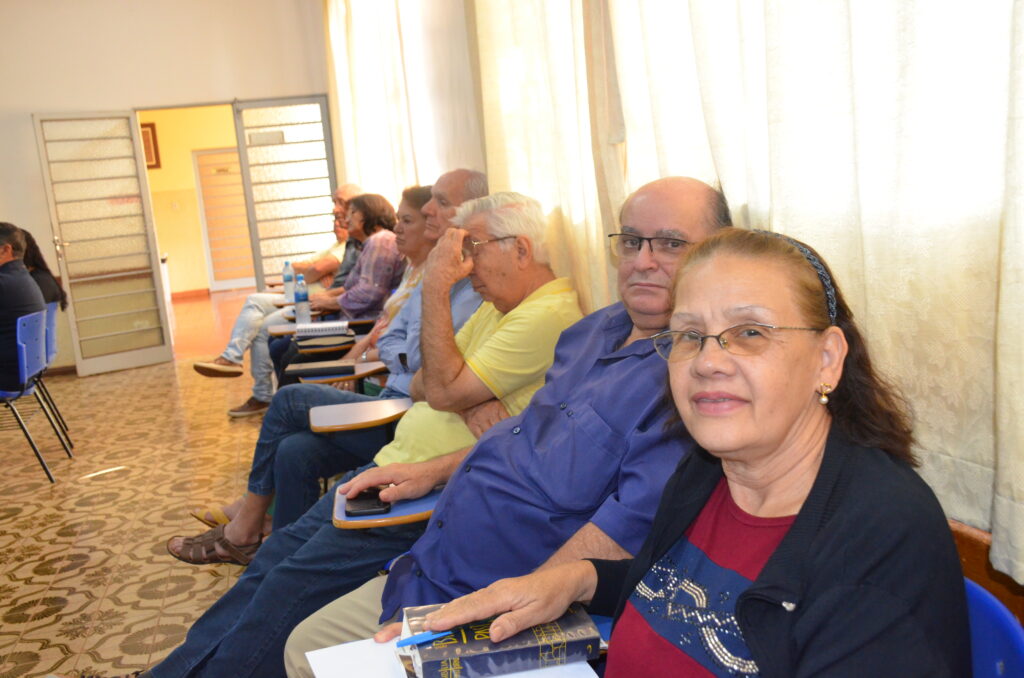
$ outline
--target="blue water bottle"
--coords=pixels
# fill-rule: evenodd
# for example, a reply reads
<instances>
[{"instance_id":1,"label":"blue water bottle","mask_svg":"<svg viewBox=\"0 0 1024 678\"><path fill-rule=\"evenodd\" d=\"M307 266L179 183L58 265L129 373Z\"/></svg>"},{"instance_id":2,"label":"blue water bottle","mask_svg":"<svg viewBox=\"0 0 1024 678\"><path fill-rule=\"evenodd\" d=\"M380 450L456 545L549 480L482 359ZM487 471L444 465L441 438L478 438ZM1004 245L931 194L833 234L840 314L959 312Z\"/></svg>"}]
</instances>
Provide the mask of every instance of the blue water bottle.
<instances>
[{"instance_id":1,"label":"blue water bottle","mask_svg":"<svg viewBox=\"0 0 1024 678\"><path fill-rule=\"evenodd\" d=\"M303 274L299 274L296 279L294 293L295 309L296 324L311 323L311 311L308 296L308 288Z\"/></svg>"},{"instance_id":2,"label":"blue water bottle","mask_svg":"<svg viewBox=\"0 0 1024 678\"><path fill-rule=\"evenodd\" d=\"M293 269L289 261L285 261L283 269L283 284L285 297L288 303L294 303L295 299L295 286Z\"/></svg>"}]
</instances>

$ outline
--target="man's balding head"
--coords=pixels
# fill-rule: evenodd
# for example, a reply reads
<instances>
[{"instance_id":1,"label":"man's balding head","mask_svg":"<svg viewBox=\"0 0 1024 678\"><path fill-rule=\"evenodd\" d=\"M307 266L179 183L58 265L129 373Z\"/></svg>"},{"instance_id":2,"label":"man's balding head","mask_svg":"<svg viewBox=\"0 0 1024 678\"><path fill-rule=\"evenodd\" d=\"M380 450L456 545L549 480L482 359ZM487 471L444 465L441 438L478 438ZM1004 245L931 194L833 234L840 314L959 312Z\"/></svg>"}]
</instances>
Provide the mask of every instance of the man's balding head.
<instances>
[{"instance_id":1,"label":"man's balding head","mask_svg":"<svg viewBox=\"0 0 1024 678\"><path fill-rule=\"evenodd\" d=\"M334 207L333 212L335 220L343 222L347 215L347 210L348 202L355 196L362 194L362 189L354 184L349 183L341 185L337 188L333 195Z\"/></svg>"},{"instance_id":2,"label":"man's balding head","mask_svg":"<svg viewBox=\"0 0 1024 678\"><path fill-rule=\"evenodd\" d=\"M624 201L619 213L620 224L627 224L626 212L634 201L653 202L671 209L678 217L680 223L692 224L696 221L702 221L710 232L725 226L731 226L731 219L727 202L723 194L702 181L687 177L665 177L646 184L633 193Z\"/></svg>"},{"instance_id":3,"label":"man's balding head","mask_svg":"<svg viewBox=\"0 0 1024 678\"><path fill-rule=\"evenodd\" d=\"M691 243L703 240L719 228L731 225L727 202L719 191L699 180L683 177L667 177L646 184L627 198L620 212L620 233L646 238L670 238ZM672 281L685 246L673 253L656 254L652 242L639 241L639 250L617 258L620 296L637 328L653 332L666 328L671 310Z\"/></svg>"},{"instance_id":4,"label":"man's balding head","mask_svg":"<svg viewBox=\"0 0 1024 678\"><path fill-rule=\"evenodd\" d=\"M466 201L486 196L488 192L486 175L477 171L465 169L457 169L441 175L431 188L431 200L423 207L422 212L426 218L426 236L436 241L452 224L450 219L454 216L456 208Z\"/></svg>"},{"instance_id":5,"label":"man's balding head","mask_svg":"<svg viewBox=\"0 0 1024 678\"><path fill-rule=\"evenodd\" d=\"M356 196L362 194L362 189L354 184L348 183L342 185L337 188L332 197L334 205L333 209L334 225L334 231L338 242L343 242L348 238L348 234L346 222L349 201Z\"/></svg>"}]
</instances>

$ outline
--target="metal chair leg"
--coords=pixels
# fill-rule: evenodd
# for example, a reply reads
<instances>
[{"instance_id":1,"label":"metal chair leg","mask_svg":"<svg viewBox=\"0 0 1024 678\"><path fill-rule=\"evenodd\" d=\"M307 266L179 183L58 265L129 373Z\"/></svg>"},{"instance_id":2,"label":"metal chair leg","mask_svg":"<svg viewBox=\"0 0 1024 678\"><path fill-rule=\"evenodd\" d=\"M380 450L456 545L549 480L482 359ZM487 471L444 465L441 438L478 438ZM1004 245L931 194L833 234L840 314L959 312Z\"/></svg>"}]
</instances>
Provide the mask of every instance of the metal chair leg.
<instances>
[{"instance_id":1,"label":"metal chair leg","mask_svg":"<svg viewBox=\"0 0 1024 678\"><path fill-rule=\"evenodd\" d=\"M32 391L40 407L51 426L55 434L58 438L68 457L73 459L73 454L63 431L57 423L43 399L37 391Z\"/></svg>"},{"instance_id":2,"label":"metal chair leg","mask_svg":"<svg viewBox=\"0 0 1024 678\"><path fill-rule=\"evenodd\" d=\"M59 425L64 438L70 447L74 449L74 444L68 432L68 429L55 403L49 393L46 389L40 377L36 382L36 392L40 395Z\"/></svg>"},{"instance_id":3,"label":"metal chair leg","mask_svg":"<svg viewBox=\"0 0 1024 678\"><path fill-rule=\"evenodd\" d=\"M36 457L51 483L55 483L55 480L32 437L23 420L13 403L6 401L5 405L10 408L23 433L28 441Z\"/></svg>"},{"instance_id":4,"label":"metal chair leg","mask_svg":"<svg viewBox=\"0 0 1024 678\"><path fill-rule=\"evenodd\" d=\"M43 396L56 416L58 422L64 431L67 432L69 428L53 398L40 375L37 381L37 385L41 391ZM70 443L70 436L67 436L69 441Z\"/></svg>"}]
</instances>

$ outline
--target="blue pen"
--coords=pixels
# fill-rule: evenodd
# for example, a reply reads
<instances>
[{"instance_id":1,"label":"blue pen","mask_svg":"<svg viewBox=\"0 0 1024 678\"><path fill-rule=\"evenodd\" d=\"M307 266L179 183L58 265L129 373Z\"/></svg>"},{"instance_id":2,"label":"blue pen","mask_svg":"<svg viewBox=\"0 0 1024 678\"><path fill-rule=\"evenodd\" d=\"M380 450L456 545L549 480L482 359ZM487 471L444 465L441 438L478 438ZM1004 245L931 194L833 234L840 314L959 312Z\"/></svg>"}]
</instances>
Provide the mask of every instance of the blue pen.
<instances>
[{"instance_id":1,"label":"blue pen","mask_svg":"<svg viewBox=\"0 0 1024 678\"><path fill-rule=\"evenodd\" d=\"M438 632L424 632L416 634L401 640L396 645L396 647L403 647L411 645L418 645L426 643L444 636L450 635L452 631L440 631Z\"/></svg>"}]
</instances>

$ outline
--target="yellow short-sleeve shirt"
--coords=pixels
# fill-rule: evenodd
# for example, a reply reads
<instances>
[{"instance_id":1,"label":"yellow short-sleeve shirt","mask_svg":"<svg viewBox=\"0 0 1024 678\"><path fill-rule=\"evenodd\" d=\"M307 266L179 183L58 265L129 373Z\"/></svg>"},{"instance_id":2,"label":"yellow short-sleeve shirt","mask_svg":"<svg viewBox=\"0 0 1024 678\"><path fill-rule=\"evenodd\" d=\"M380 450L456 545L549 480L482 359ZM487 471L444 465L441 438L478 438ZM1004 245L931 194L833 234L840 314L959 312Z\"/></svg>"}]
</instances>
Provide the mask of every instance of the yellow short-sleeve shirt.
<instances>
[{"instance_id":1,"label":"yellow short-sleeve shirt","mask_svg":"<svg viewBox=\"0 0 1024 678\"><path fill-rule=\"evenodd\" d=\"M567 279L558 278L540 287L507 314L503 314L487 301L481 305L456 336L456 343L468 366L513 416L519 413L527 406L531 397L543 384L544 375L553 362L555 345L562 331L582 318L576 293ZM458 414L434 410L425 402L417 402L401 419L394 439L374 457L376 464L419 462L474 445L476 439Z\"/></svg>"}]
</instances>

